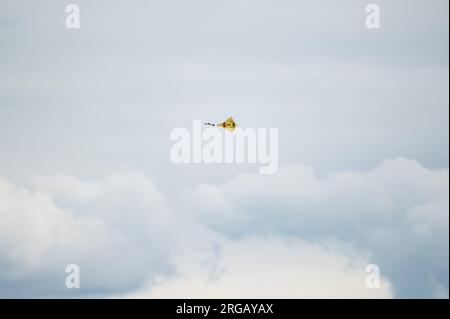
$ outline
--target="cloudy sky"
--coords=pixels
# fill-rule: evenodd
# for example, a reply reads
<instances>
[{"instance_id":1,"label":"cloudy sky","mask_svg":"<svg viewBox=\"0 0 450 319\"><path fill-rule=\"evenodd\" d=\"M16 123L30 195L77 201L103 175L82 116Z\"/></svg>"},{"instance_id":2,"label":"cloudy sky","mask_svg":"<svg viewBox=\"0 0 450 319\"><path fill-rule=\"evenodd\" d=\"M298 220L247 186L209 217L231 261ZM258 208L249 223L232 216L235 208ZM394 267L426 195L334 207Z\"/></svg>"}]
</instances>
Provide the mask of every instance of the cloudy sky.
<instances>
[{"instance_id":1,"label":"cloudy sky","mask_svg":"<svg viewBox=\"0 0 450 319\"><path fill-rule=\"evenodd\" d=\"M449 277L449 35L448 0L371 1L380 7L380 29L368 29L365 25L367 1L231 0L65 1L0 0L0 297L119 297L168 298L172 297L367 298L448 297ZM179 126L191 130L193 120L219 122L231 115L242 128L279 128L279 170L274 175L258 175L258 164L175 164L170 161L171 131ZM68 3L79 4L81 29L67 29L65 8ZM80 289L65 288L67 264L80 265ZM368 264L380 266L380 288L367 288Z\"/></svg>"}]
</instances>

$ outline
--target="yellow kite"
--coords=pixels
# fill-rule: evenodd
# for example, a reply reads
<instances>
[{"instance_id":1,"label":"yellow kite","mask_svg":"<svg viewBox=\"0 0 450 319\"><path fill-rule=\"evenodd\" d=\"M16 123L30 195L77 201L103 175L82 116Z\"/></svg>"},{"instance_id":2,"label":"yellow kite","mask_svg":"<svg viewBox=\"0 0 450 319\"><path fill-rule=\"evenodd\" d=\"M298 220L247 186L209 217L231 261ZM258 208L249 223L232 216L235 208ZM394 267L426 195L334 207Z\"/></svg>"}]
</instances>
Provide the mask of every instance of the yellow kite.
<instances>
[{"instance_id":1,"label":"yellow kite","mask_svg":"<svg viewBox=\"0 0 450 319\"><path fill-rule=\"evenodd\" d=\"M229 131L232 132L233 132L237 125L233 119L234 118L230 117L228 119L221 123L216 124L210 123L205 123L205 125L218 126L224 128Z\"/></svg>"}]
</instances>

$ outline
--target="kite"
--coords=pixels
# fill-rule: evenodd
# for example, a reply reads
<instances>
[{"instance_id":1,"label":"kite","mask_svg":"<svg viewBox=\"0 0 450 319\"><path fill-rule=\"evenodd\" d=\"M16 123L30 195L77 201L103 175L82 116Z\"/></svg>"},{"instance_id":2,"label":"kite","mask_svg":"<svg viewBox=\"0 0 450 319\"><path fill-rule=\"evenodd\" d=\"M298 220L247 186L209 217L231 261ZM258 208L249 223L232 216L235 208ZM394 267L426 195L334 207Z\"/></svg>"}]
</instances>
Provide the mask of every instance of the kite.
<instances>
[{"instance_id":1,"label":"kite","mask_svg":"<svg viewBox=\"0 0 450 319\"><path fill-rule=\"evenodd\" d=\"M230 117L228 119L221 123L216 124L210 123L205 123L205 125L216 126L222 127L223 128L231 132L233 132L237 125L233 119L234 118Z\"/></svg>"}]
</instances>

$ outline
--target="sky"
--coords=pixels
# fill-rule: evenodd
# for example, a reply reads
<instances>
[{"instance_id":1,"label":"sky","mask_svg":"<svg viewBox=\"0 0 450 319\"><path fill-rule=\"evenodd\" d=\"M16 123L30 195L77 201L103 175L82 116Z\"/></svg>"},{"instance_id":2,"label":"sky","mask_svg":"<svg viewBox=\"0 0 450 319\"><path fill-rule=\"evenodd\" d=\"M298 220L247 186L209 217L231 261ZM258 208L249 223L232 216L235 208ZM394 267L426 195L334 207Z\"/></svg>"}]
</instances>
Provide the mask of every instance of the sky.
<instances>
[{"instance_id":1,"label":"sky","mask_svg":"<svg viewBox=\"0 0 450 319\"><path fill-rule=\"evenodd\" d=\"M448 0L360 1L237 0L63 1L0 0L0 298L35 297L169 298L173 297L350 298L448 298L449 276L449 104ZM241 128L278 128L279 169L274 175L259 175L258 164L174 164L170 158L172 130L180 127L192 130L193 121L218 122L232 115ZM67 29L65 7L72 2L80 7L80 29ZM380 29L367 29L365 8L371 2L380 7ZM80 289L66 289L67 264L80 265ZM379 289L366 287L368 264L378 264L381 276Z\"/></svg>"}]
</instances>

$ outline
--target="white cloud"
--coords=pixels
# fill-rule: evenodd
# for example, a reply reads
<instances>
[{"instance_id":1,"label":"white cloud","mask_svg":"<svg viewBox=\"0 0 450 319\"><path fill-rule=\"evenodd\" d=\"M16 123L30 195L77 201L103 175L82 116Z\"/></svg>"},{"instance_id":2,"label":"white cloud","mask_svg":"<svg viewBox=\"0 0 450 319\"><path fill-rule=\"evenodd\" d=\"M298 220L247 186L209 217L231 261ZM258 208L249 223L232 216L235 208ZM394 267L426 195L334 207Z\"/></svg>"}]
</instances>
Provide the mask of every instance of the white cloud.
<instances>
[{"instance_id":1,"label":"white cloud","mask_svg":"<svg viewBox=\"0 0 450 319\"><path fill-rule=\"evenodd\" d=\"M373 170L361 173L351 171L334 173L324 178L318 178L310 167L299 165L281 169L275 176L241 175L222 185L204 184L186 192L184 207L192 207L190 212L212 227L232 236L276 234L288 234L310 240L332 237L351 242L357 246L370 251L375 262L380 264L381 269L392 281L399 296L426 296L432 294L430 276L448 288L448 273L449 175L448 170L431 170L412 160L387 160Z\"/></svg>"},{"instance_id":2,"label":"white cloud","mask_svg":"<svg viewBox=\"0 0 450 319\"><path fill-rule=\"evenodd\" d=\"M84 292L103 293L109 289L118 290L138 286L148 274L171 272L170 254L176 249L178 236L183 234L168 210L164 196L158 192L149 179L140 173L116 174L99 181L85 183L69 176L62 176L51 178L38 177L34 179L38 186L36 190L15 187L5 180L0 179L0 264L2 265L0 275L0 294L4 296L13 296L17 294L33 295L35 289L40 293L61 294L68 293L64 288L65 265L72 263L78 264L81 269L81 280ZM26 287L24 291L17 291L22 283ZM11 291L4 291L13 285ZM34 286L35 281L40 282Z\"/></svg>"},{"instance_id":3,"label":"white cloud","mask_svg":"<svg viewBox=\"0 0 450 319\"><path fill-rule=\"evenodd\" d=\"M54 279L66 263L82 263L83 286L95 291L130 289L147 276L163 273L174 267L170 256L199 245L208 245L213 228L231 236L288 235L312 241L330 236L346 241L372 254L371 260L381 264L382 273L393 279L396 296L448 295L448 170L431 170L427 167L449 167L448 54L448 1L378 0L382 11L381 28L373 32L364 26L366 4L359 0L337 1L222 0L220 6L207 0L194 0L111 2L106 11L102 2L81 0L82 27L72 34L64 26L64 7L55 1L0 1L0 151L0 174L19 181L36 172L47 175L69 172L75 176L33 177L33 187L17 187L0 178L0 294L25 294L43 290L60 291L59 280ZM280 162L288 164L307 163L323 174L339 171L319 179L310 167L299 165L281 169L275 176L241 175L222 185L216 183L247 171L248 166L168 166L168 133L175 126L189 126L193 117L211 120L224 116L223 112L236 114L239 127L280 127ZM163 195L146 176L139 173L113 175L103 179L80 181L77 176L96 176L131 167L149 173L166 189ZM411 156L427 166L406 160L388 161L376 169L359 174L384 158ZM208 182L188 192L181 204L176 197L179 189L197 184L199 180ZM343 166L353 171L342 172Z\"/></svg>"},{"instance_id":4,"label":"white cloud","mask_svg":"<svg viewBox=\"0 0 450 319\"><path fill-rule=\"evenodd\" d=\"M296 239L264 238L247 238L242 240L235 241L223 240L218 249L206 251L202 254L186 255L179 260L176 276L167 278L161 277L147 289L126 296L136 298L393 298L390 282L384 278L380 278L380 288L367 288L365 284L367 275L365 268L369 263L366 257L356 253L344 245L330 242L325 244L311 243Z\"/></svg>"},{"instance_id":5,"label":"white cloud","mask_svg":"<svg viewBox=\"0 0 450 319\"><path fill-rule=\"evenodd\" d=\"M0 296L65 296L73 293L64 288L65 266L73 262L81 267L81 290L75 293L90 295L127 295L146 284L145 289L130 296L165 297L187 295L190 290L192 296L231 296L238 286L242 296L269 297L260 286L270 287L271 297L418 297L441 296L448 294L448 170L431 170L411 160L400 159L386 161L373 170L361 173L348 171L331 174L325 178L318 178L312 169L302 165L281 169L273 176L241 175L222 185L204 184L186 192L181 200L166 197L148 177L138 172L111 175L105 178L84 182L72 176L33 176L31 188L17 187L0 178ZM383 289L368 292L364 285L364 267L369 263L379 264L383 279Z\"/></svg>"}]
</instances>

